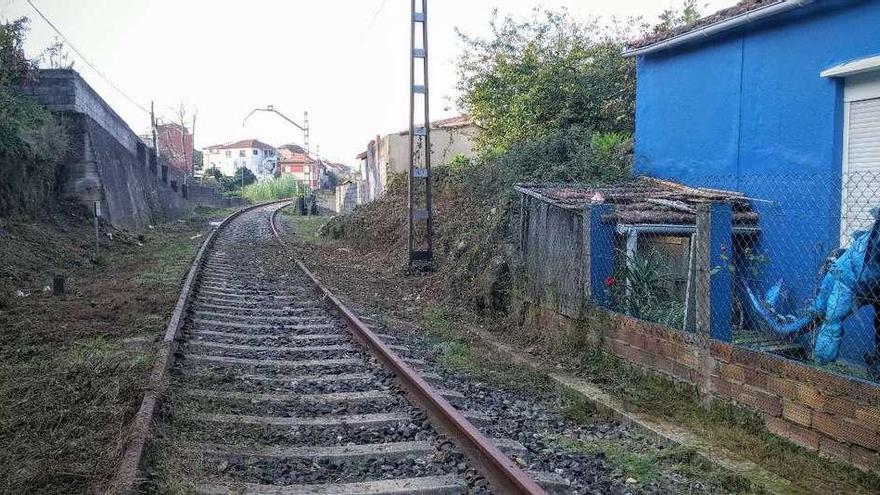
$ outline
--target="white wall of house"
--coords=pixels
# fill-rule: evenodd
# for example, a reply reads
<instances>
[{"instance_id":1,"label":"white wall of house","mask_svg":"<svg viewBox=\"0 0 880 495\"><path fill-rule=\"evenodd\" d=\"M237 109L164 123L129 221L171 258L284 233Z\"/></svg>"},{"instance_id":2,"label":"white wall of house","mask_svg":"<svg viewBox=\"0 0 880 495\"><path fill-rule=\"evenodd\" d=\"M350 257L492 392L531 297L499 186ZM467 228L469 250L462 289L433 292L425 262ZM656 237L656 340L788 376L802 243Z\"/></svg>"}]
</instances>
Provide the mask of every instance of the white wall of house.
<instances>
[{"instance_id":1,"label":"white wall of house","mask_svg":"<svg viewBox=\"0 0 880 495\"><path fill-rule=\"evenodd\" d=\"M252 148L216 149L208 148L203 151L206 171L215 167L227 176L233 176L239 168L246 167L260 179L273 177L271 165L277 157L275 149Z\"/></svg>"},{"instance_id":2,"label":"white wall of house","mask_svg":"<svg viewBox=\"0 0 880 495\"><path fill-rule=\"evenodd\" d=\"M432 128L430 134L432 151L431 156L432 167L447 165L456 155L463 155L469 157L475 156L474 144L479 128L473 125L451 128ZM380 167L383 171L383 181L386 174L408 172L409 164L409 133L395 133L381 137L380 154Z\"/></svg>"}]
</instances>

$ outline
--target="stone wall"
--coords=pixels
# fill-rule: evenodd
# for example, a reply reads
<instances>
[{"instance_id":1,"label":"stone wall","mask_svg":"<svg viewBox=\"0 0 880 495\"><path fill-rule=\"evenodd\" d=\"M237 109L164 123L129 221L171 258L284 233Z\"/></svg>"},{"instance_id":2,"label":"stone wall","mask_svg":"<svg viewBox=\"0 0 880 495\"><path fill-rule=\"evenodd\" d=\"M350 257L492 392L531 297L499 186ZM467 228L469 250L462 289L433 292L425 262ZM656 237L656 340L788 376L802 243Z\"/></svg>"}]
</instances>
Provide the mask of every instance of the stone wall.
<instances>
[{"instance_id":1,"label":"stone wall","mask_svg":"<svg viewBox=\"0 0 880 495\"><path fill-rule=\"evenodd\" d=\"M76 71L68 69L45 69L40 71L39 80L37 84L24 87L23 92L51 110L56 111L83 114L90 117L125 148L133 154L137 153L137 144L140 140L124 121L82 78Z\"/></svg>"},{"instance_id":2,"label":"stone wall","mask_svg":"<svg viewBox=\"0 0 880 495\"><path fill-rule=\"evenodd\" d=\"M376 198L371 196L369 184L364 181L357 181L355 182L346 182L337 186L335 192L335 209L338 214L343 214L351 212L356 206L364 204L371 201Z\"/></svg>"}]
</instances>

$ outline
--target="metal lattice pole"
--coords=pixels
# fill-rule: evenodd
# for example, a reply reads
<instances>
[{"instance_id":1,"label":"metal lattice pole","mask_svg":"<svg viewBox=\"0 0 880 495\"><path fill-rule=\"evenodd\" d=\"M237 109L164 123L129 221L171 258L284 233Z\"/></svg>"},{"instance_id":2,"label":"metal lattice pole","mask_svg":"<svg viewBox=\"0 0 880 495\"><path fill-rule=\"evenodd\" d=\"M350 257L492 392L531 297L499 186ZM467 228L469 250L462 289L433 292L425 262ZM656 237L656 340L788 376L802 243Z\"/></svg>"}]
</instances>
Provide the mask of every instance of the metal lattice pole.
<instances>
[{"instance_id":1,"label":"metal lattice pole","mask_svg":"<svg viewBox=\"0 0 880 495\"><path fill-rule=\"evenodd\" d=\"M432 236L433 232L430 129L429 106L427 10L427 0L411 0L410 96L409 170L408 193L408 258L410 266L417 264L429 265L433 262ZM422 97L424 112L424 124L418 127L416 123L416 97ZM416 82L416 61L421 58L423 68L421 85ZM418 156L424 148L424 167L418 167ZM417 46L417 32L421 25L421 44ZM417 222L424 222L424 230L417 228ZM416 147L419 140L423 146Z\"/></svg>"}]
</instances>

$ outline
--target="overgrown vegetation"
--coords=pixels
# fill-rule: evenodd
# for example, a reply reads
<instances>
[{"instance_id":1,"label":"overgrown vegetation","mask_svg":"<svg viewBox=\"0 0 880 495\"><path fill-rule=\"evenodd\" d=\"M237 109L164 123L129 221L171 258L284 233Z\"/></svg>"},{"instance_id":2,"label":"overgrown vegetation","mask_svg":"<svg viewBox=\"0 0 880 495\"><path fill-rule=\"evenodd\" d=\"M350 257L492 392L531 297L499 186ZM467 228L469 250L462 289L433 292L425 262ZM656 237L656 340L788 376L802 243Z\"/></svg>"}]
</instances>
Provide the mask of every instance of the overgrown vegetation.
<instances>
[{"instance_id":1,"label":"overgrown vegetation","mask_svg":"<svg viewBox=\"0 0 880 495\"><path fill-rule=\"evenodd\" d=\"M280 177L259 181L245 186L241 191L241 196L255 202L260 202L278 199L284 199L293 198L307 192L307 188L296 181L292 175L283 175Z\"/></svg>"},{"instance_id":2,"label":"overgrown vegetation","mask_svg":"<svg viewBox=\"0 0 880 495\"><path fill-rule=\"evenodd\" d=\"M629 255L625 252L619 252L617 258L625 261L618 268L615 275L605 280L606 289L611 297L612 309L619 312L644 320L662 324L677 329L683 329L685 308L684 294L677 290L669 280L669 261L655 249L649 249L646 253Z\"/></svg>"},{"instance_id":3,"label":"overgrown vegetation","mask_svg":"<svg viewBox=\"0 0 880 495\"><path fill-rule=\"evenodd\" d=\"M580 22L573 19L567 12L536 9L531 18L519 20L510 17L498 18L497 12L491 23L491 36L483 38L459 34L466 47L459 62L459 76L460 104L486 129L477 137L482 149L503 152L515 144L541 138L553 132L578 126L593 132L632 132L634 120L635 68L634 60L621 57L624 41L634 34L636 22L632 19L621 22L603 23L596 19Z\"/></svg>"},{"instance_id":4,"label":"overgrown vegetation","mask_svg":"<svg viewBox=\"0 0 880 495\"><path fill-rule=\"evenodd\" d=\"M457 157L449 165L435 168L436 255L449 297L482 310L503 311L510 288L509 230L515 195L513 185L522 182L612 182L630 175L634 96L634 68L632 62L620 56L625 38L642 29L637 20L607 23L592 20L580 24L564 11L537 10L528 20L494 19L490 38L477 38L461 34L466 48L459 65L461 104L483 128L477 142L479 153L473 158ZM400 177L389 182L384 197L328 224L325 234L359 248L382 252L401 264L405 249L406 178Z\"/></svg>"},{"instance_id":5,"label":"overgrown vegetation","mask_svg":"<svg viewBox=\"0 0 880 495\"><path fill-rule=\"evenodd\" d=\"M33 82L36 77L37 60L27 59L22 46L29 27L26 17L11 21L0 22L0 167L3 171L3 179L0 183L0 215L7 216L20 213L33 213L46 207L54 200L60 165L70 145L70 138L65 120L19 94L17 88L22 84ZM52 61L59 56L60 50L57 44L49 48Z\"/></svg>"},{"instance_id":6,"label":"overgrown vegetation","mask_svg":"<svg viewBox=\"0 0 880 495\"><path fill-rule=\"evenodd\" d=\"M211 169L206 176L210 182L207 184L212 186L217 185L226 193L240 193L246 187L257 182L257 177L247 167L241 167L235 170L234 176L226 176L219 170L215 168Z\"/></svg>"}]
</instances>

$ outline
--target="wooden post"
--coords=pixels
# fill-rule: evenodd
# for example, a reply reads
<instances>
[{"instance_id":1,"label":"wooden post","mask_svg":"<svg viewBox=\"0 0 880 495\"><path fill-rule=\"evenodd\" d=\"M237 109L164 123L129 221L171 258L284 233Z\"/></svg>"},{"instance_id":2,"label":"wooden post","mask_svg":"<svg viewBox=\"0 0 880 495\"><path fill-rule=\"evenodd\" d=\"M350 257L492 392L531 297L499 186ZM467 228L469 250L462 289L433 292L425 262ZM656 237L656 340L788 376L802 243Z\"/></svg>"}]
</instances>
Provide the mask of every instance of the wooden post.
<instances>
[{"instance_id":1,"label":"wooden post","mask_svg":"<svg viewBox=\"0 0 880 495\"><path fill-rule=\"evenodd\" d=\"M732 341L732 274L729 266L732 261L732 210L730 205L725 203L713 203L698 206L694 247L695 281L694 313L697 333L703 337L728 342Z\"/></svg>"},{"instance_id":2,"label":"wooden post","mask_svg":"<svg viewBox=\"0 0 880 495\"><path fill-rule=\"evenodd\" d=\"M700 391L702 404L706 407L710 406L713 396L713 389L711 377L715 364L710 351L710 341L714 339L726 342L731 342L732 306L732 274L729 268L732 254L732 210L730 204L722 203L712 203L697 206L696 231L693 244L693 277L692 288L694 321L697 334L701 379L698 385Z\"/></svg>"}]
</instances>

